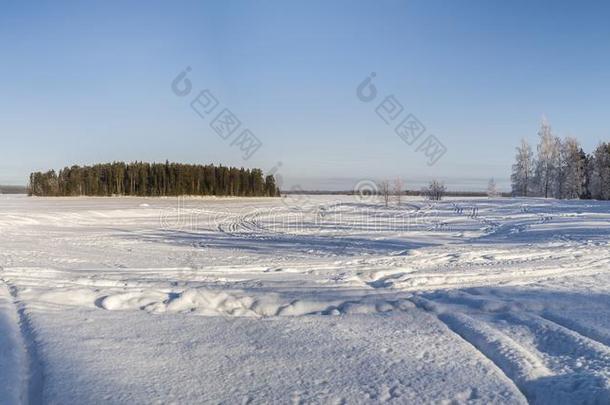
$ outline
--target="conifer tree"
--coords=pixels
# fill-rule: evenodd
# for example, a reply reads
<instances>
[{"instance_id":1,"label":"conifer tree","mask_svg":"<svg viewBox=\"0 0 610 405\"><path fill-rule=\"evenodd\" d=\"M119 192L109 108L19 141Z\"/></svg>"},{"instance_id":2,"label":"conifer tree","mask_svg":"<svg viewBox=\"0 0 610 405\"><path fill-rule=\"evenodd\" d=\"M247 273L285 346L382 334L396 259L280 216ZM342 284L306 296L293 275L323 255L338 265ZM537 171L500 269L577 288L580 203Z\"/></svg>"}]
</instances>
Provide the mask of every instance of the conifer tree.
<instances>
[{"instance_id":1,"label":"conifer tree","mask_svg":"<svg viewBox=\"0 0 610 405\"><path fill-rule=\"evenodd\" d=\"M106 196L117 195L150 196L201 195L263 196L279 196L279 191L273 176L264 177L262 170L209 165L195 165L171 163L167 161L163 164L139 162L126 163L118 162L88 166L73 166L62 169L58 174L54 171L31 173L29 191L31 195L42 196Z\"/></svg>"}]
</instances>

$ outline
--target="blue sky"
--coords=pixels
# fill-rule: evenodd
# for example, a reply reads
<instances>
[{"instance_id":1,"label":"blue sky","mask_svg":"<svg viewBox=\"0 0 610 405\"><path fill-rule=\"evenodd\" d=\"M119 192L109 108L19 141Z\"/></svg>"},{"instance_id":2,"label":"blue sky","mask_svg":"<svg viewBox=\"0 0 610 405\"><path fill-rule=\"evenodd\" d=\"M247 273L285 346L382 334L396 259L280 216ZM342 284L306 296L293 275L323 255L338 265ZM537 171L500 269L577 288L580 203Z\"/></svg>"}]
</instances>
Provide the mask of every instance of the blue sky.
<instances>
[{"instance_id":1,"label":"blue sky","mask_svg":"<svg viewBox=\"0 0 610 405\"><path fill-rule=\"evenodd\" d=\"M349 188L360 179L403 178L408 187L418 188L421 181L438 176L453 188L482 189L492 175L505 188L516 145L522 136L534 142L541 117L545 113L558 136L577 136L587 150L610 135L608 111L610 87L610 6L607 2L517 1L219 1L186 2L67 2L5 1L0 4L0 130L1 138L0 183L24 184L30 171L117 160L210 162L270 169L279 163L285 189L298 184L305 188ZM375 106L387 95L394 95L408 113L414 114L448 151L434 166L428 166L426 156L401 140L375 113ZM209 126L212 117L200 118L189 106L191 99L202 89L209 89L264 145L246 162L236 146L218 136ZM380 99L365 104L356 97L356 86L373 71ZM171 82L188 65L194 93L180 98L171 92Z\"/></svg>"}]
</instances>

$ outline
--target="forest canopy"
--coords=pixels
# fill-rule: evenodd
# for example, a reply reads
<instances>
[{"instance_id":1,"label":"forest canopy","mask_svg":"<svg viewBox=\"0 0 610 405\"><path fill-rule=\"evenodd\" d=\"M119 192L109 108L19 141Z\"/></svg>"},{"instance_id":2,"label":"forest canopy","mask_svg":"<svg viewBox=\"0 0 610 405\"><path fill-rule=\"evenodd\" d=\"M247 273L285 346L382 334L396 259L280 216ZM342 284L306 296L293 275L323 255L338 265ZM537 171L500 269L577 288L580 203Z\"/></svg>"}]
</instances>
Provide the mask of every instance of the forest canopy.
<instances>
[{"instance_id":1,"label":"forest canopy","mask_svg":"<svg viewBox=\"0 0 610 405\"><path fill-rule=\"evenodd\" d=\"M55 170L31 173L29 184L29 194L36 196L111 196L115 195L136 196L171 196L184 195L245 196L279 196L279 191L273 175L264 175L261 169L249 169L221 166L172 163L166 161L165 163L155 163L135 162L129 163L117 162L87 166L73 166L62 169L58 174Z\"/></svg>"}]
</instances>

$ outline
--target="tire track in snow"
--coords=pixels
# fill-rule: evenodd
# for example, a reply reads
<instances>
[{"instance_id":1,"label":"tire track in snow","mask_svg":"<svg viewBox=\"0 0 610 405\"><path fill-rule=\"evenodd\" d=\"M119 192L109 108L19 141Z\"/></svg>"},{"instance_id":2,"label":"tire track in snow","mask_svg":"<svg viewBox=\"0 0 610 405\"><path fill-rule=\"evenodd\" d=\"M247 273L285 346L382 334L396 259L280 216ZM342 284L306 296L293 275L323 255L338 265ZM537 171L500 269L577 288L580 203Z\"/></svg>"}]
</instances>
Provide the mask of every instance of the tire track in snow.
<instances>
[{"instance_id":1,"label":"tire track in snow","mask_svg":"<svg viewBox=\"0 0 610 405\"><path fill-rule=\"evenodd\" d=\"M556 324L568 330L570 330L576 333L606 346L610 348L610 336L603 333L590 327L586 327L581 325L577 322L547 311L539 315L542 318L548 321Z\"/></svg>"},{"instance_id":2,"label":"tire track in snow","mask_svg":"<svg viewBox=\"0 0 610 405\"><path fill-rule=\"evenodd\" d=\"M543 376L547 376L552 373L535 356L531 356L526 350L508 336L495 333L491 328L463 314L441 314L435 303L420 297L411 297L411 301L418 309L434 313L438 319L462 340L471 346L483 358L495 366L498 372L506 378L525 398L529 398L522 385L524 374Z\"/></svg>"},{"instance_id":3,"label":"tire track in snow","mask_svg":"<svg viewBox=\"0 0 610 405\"><path fill-rule=\"evenodd\" d=\"M21 352L19 356L23 364L17 365L21 368L20 395L21 403L33 405L42 404L43 382L43 378L42 367L39 358L33 328L24 306L18 299L16 287L2 278L0 278L0 289L4 289L7 293L4 299L10 299L10 304L15 314L14 319L17 336L14 342L18 347L9 349L9 351ZM0 272L4 272L4 269L0 267Z\"/></svg>"},{"instance_id":4,"label":"tire track in snow","mask_svg":"<svg viewBox=\"0 0 610 405\"><path fill-rule=\"evenodd\" d=\"M568 265L560 263L545 265L538 265L536 269L532 269L516 266L517 265L535 261L536 260L514 260L502 261L494 260L489 263L477 264L476 265L459 263L453 267L463 267L458 272L449 267L448 271L431 271L426 269L405 271L398 269L393 272L384 271L370 274L362 278L363 282L374 288L390 288L408 291L416 291L463 288L493 285L525 285L535 283L544 280L574 276L588 276L606 272L609 258L597 259L574 265Z\"/></svg>"},{"instance_id":5,"label":"tire track in snow","mask_svg":"<svg viewBox=\"0 0 610 405\"><path fill-rule=\"evenodd\" d=\"M610 403L610 347L600 341L580 333L573 328L564 326L526 308L518 309L512 301L492 302L486 303L486 299L461 291L458 296L440 295L432 300L421 297L414 297L410 300L420 308L436 314L437 318L502 370L515 384L531 403Z\"/></svg>"}]
</instances>

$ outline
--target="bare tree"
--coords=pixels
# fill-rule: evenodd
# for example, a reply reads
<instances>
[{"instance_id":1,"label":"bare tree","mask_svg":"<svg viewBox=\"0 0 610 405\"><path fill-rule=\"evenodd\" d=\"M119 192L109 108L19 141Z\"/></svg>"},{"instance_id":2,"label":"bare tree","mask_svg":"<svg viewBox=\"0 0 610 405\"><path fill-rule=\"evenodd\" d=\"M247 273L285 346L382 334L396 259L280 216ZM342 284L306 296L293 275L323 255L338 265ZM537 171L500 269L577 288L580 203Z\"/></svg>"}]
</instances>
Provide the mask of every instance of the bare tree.
<instances>
[{"instance_id":1,"label":"bare tree","mask_svg":"<svg viewBox=\"0 0 610 405\"><path fill-rule=\"evenodd\" d=\"M379 191L384 201L386 207L388 206L390 197L390 186L388 181L386 180L385 180L379 183Z\"/></svg>"},{"instance_id":2,"label":"bare tree","mask_svg":"<svg viewBox=\"0 0 610 405\"><path fill-rule=\"evenodd\" d=\"M401 198L403 193L403 182L400 177L399 177L395 179L394 183L393 192L397 206L400 206L401 202Z\"/></svg>"},{"instance_id":3,"label":"bare tree","mask_svg":"<svg viewBox=\"0 0 610 405\"><path fill-rule=\"evenodd\" d=\"M521 144L517 149L517 153L515 159L515 163L512 168L512 173L511 177L513 194L519 196L527 196L532 187L534 172L534 165L535 165L533 152L530 146L526 140L522 139Z\"/></svg>"},{"instance_id":4,"label":"bare tree","mask_svg":"<svg viewBox=\"0 0 610 405\"><path fill-rule=\"evenodd\" d=\"M538 155L536 169L536 174L537 184L540 194L546 198L554 195L557 187L559 177L558 174L558 166L560 147L560 143L559 139L553 136L551 128L545 117L543 119L539 133L539 143L537 147Z\"/></svg>"},{"instance_id":5,"label":"bare tree","mask_svg":"<svg viewBox=\"0 0 610 405\"><path fill-rule=\"evenodd\" d=\"M497 197L499 195L496 184L494 178L490 178L489 183L488 181L487 193L488 197L493 198Z\"/></svg>"},{"instance_id":6,"label":"bare tree","mask_svg":"<svg viewBox=\"0 0 610 405\"><path fill-rule=\"evenodd\" d=\"M432 180L427 187L422 188L422 194L426 196L429 200L436 201L440 201L445 193L446 189L445 185L443 183L436 180Z\"/></svg>"}]
</instances>

